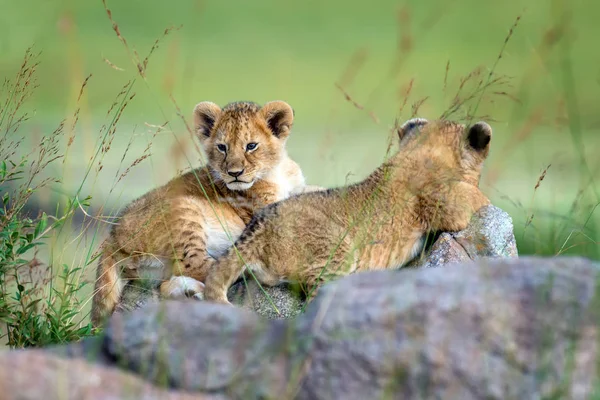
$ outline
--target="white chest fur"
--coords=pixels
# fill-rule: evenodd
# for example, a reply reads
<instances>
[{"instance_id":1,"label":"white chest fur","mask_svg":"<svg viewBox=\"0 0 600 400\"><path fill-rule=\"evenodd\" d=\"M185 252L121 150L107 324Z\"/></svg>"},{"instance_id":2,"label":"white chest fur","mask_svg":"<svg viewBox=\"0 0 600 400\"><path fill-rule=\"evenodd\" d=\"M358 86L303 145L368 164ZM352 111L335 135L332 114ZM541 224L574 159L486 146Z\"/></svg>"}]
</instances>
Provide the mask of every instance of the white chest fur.
<instances>
[{"instance_id":1,"label":"white chest fur","mask_svg":"<svg viewBox=\"0 0 600 400\"><path fill-rule=\"evenodd\" d=\"M289 161L285 158L279 165L269 172L263 179L274 184L278 187L278 191L277 200L280 201L289 197L300 189L305 186L305 179L301 171L302 170L290 168Z\"/></svg>"},{"instance_id":2,"label":"white chest fur","mask_svg":"<svg viewBox=\"0 0 600 400\"><path fill-rule=\"evenodd\" d=\"M204 228L206 236L206 250L209 255L214 258L218 258L224 255L242 233L243 227L232 224L228 226L225 221L221 220L222 224L216 219L210 219Z\"/></svg>"}]
</instances>

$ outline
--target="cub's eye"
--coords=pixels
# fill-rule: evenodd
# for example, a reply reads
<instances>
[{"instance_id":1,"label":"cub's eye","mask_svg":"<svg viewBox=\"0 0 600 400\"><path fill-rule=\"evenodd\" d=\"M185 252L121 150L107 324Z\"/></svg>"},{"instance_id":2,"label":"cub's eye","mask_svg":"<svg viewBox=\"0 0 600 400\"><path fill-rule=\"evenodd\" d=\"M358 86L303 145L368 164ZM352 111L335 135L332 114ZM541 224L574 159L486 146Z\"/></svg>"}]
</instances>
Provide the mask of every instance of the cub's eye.
<instances>
[{"instance_id":1,"label":"cub's eye","mask_svg":"<svg viewBox=\"0 0 600 400\"><path fill-rule=\"evenodd\" d=\"M227 146L224 144L219 144L218 143L217 148L220 152L225 153L227 150Z\"/></svg>"},{"instance_id":2,"label":"cub's eye","mask_svg":"<svg viewBox=\"0 0 600 400\"><path fill-rule=\"evenodd\" d=\"M246 151L251 151L257 148L258 144L253 142L254 143L248 143L246 147Z\"/></svg>"}]
</instances>

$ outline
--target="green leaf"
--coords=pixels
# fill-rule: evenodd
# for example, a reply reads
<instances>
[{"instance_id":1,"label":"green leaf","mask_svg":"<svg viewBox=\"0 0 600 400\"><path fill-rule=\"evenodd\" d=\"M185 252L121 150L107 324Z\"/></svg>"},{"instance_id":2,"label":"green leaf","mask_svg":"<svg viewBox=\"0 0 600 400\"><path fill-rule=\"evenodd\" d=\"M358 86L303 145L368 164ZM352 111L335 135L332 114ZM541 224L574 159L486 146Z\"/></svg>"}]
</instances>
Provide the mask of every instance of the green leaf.
<instances>
[{"instance_id":1,"label":"green leaf","mask_svg":"<svg viewBox=\"0 0 600 400\"><path fill-rule=\"evenodd\" d=\"M34 308L37 304L38 303L42 300L40 299L36 299L32 301L27 305L26 309L27 307L27 309L31 308Z\"/></svg>"},{"instance_id":2,"label":"green leaf","mask_svg":"<svg viewBox=\"0 0 600 400\"><path fill-rule=\"evenodd\" d=\"M31 243L24 246L20 247L19 247L16 253L16 255L20 255L25 253L25 252L38 245L38 243Z\"/></svg>"},{"instance_id":3,"label":"green leaf","mask_svg":"<svg viewBox=\"0 0 600 400\"><path fill-rule=\"evenodd\" d=\"M44 212L41 217L35 229L34 235L37 237L42 233L43 233L47 226L48 222L48 218L46 213Z\"/></svg>"},{"instance_id":4,"label":"green leaf","mask_svg":"<svg viewBox=\"0 0 600 400\"><path fill-rule=\"evenodd\" d=\"M6 162L3 160L4 161L0 162L0 179L4 179L5 178L7 169Z\"/></svg>"},{"instance_id":5,"label":"green leaf","mask_svg":"<svg viewBox=\"0 0 600 400\"><path fill-rule=\"evenodd\" d=\"M90 201L91 197L89 196L82 200L78 200L79 204L83 206L90 206Z\"/></svg>"}]
</instances>

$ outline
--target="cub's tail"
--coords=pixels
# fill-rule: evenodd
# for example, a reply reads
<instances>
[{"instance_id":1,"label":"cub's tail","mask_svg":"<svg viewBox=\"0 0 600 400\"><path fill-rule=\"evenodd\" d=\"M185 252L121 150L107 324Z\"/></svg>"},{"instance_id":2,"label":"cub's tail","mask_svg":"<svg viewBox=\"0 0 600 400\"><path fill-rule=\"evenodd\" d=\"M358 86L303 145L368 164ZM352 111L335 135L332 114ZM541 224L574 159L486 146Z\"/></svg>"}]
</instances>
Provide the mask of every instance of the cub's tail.
<instances>
[{"instance_id":1,"label":"cub's tail","mask_svg":"<svg viewBox=\"0 0 600 400\"><path fill-rule=\"evenodd\" d=\"M102 253L98 265L92 302L91 319L93 327L97 327L101 325L107 317L111 315L120 299L125 283L121 277L119 271L118 262L120 253L108 238L102 247Z\"/></svg>"}]
</instances>

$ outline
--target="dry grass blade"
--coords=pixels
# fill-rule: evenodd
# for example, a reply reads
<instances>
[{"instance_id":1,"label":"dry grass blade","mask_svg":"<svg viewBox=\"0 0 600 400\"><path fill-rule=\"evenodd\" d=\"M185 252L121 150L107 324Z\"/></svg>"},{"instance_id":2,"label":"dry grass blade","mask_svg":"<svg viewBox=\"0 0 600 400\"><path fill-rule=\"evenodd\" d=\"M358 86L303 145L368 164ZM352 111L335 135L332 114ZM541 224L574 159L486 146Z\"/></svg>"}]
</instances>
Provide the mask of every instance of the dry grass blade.
<instances>
[{"instance_id":1,"label":"dry grass blade","mask_svg":"<svg viewBox=\"0 0 600 400\"><path fill-rule=\"evenodd\" d=\"M4 134L0 138L0 149L6 144L5 141L9 134L16 132L23 122L29 119L29 114L26 112L19 114L20 110L25 102L29 99L35 89L38 87L36 73L39 63L37 59L41 53L34 54L31 48L27 48L23 61L13 81L5 81L4 90L8 92L8 95L0 107L0 130L4 130Z\"/></svg>"},{"instance_id":2,"label":"dry grass blade","mask_svg":"<svg viewBox=\"0 0 600 400\"><path fill-rule=\"evenodd\" d=\"M409 8L406 5L399 9L397 20L398 22L398 49L400 54L407 53L411 51L414 45L413 37L411 34L411 17Z\"/></svg>"},{"instance_id":3,"label":"dry grass blade","mask_svg":"<svg viewBox=\"0 0 600 400\"><path fill-rule=\"evenodd\" d=\"M472 115L476 114L482 99L489 84L491 81L497 67L512 36L521 19L522 15L518 15L504 40L503 44L499 53L488 75L486 84L484 85L473 112ZM473 121L469 120L469 124Z\"/></svg>"},{"instance_id":4,"label":"dry grass blade","mask_svg":"<svg viewBox=\"0 0 600 400\"><path fill-rule=\"evenodd\" d=\"M382 80L378 83L367 97L366 104L370 104L373 99L377 98L380 93L388 87L390 79L396 79L402 70L404 63L408 60L411 53L416 46L417 40L423 40L427 35L427 33L432 32L434 27L445 14L445 10L452 1L447 1L443 7L433 8L431 13L422 20L421 24L418 24L420 28L424 29L423 33L419 35L413 35L411 28L413 19L411 15L409 7L405 5L400 8L397 15L397 50L388 72L382 76Z\"/></svg>"},{"instance_id":5,"label":"dry grass blade","mask_svg":"<svg viewBox=\"0 0 600 400\"><path fill-rule=\"evenodd\" d=\"M195 136L194 132L190 126L173 96L171 94L170 98L176 110L177 115L181 119L185 126L191 140L197 153L197 154L202 155L202 153L200 149L195 140ZM202 163L206 162L205 161L201 159Z\"/></svg>"},{"instance_id":6,"label":"dry grass blade","mask_svg":"<svg viewBox=\"0 0 600 400\"><path fill-rule=\"evenodd\" d=\"M450 68L450 60L448 60L446 65L444 78L443 85L443 91L446 92L448 75Z\"/></svg>"},{"instance_id":7,"label":"dry grass blade","mask_svg":"<svg viewBox=\"0 0 600 400\"><path fill-rule=\"evenodd\" d=\"M483 72L482 67L477 67L464 77L460 79L460 82L456 93L450 105L441 115L438 119L448 119L452 117L456 119L465 119L471 121L477 118L482 120L484 116L477 115L478 105L484 96L487 88L497 88L491 94L495 96L507 97L514 100L514 96L509 95L507 91L499 89L509 86L510 78L505 75L491 76L493 77L485 82L482 76ZM468 105L477 99L477 104L472 107ZM463 115L458 115L461 111ZM466 107L466 111L463 111Z\"/></svg>"},{"instance_id":8,"label":"dry grass blade","mask_svg":"<svg viewBox=\"0 0 600 400\"><path fill-rule=\"evenodd\" d=\"M36 72L38 64L36 60L39 54L34 54L30 47L26 52L22 63L13 81L7 81L4 86L6 97L2 102L0 107L0 128L4 133L0 138L0 159L2 163L2 174L0 181L2 188L11 199L10 204L4 204L0 220L0 230L4 229L6 223L18 214L36 191L58 181L55 177L43 177L43 173L50 164L63 157L59 144L64 131L65 121L62 121L52 133L42 136L37 145L33 146L31 150L26 152L20 148L24 142L25 136L14 137L22 122L28 120L28 113L21 110L26 100L30 98L36 86ZM18 186L12 186L11 181L22 181Z\"/></svg>"},{"instance_id":9,"label":"dry grass blade","mask_svg":"<svg viewBox=\"0 0 600 400\"><path fill-rule=\"evenodd\" d=\"M106 0L102 0L103 5L110 21L111 21L112 25L112 27L118 38L125 46L128 52L129 52L129 47L127 42L125 38L121 33L120 29L118 25L112 16L112 12L108 7L106 3Z\"/></svg>"},{"instance_id":10,"label":"dry grass blade","mask_svg":"<svg viewBox=\"0 0 600 400\"><path fill-rule=\"evenodd\" d=\"M133 83L132 81L128 81L122 88L120 92L116 96L114 101L109 108L106 114L106 116L110 115L115 107L119 104L120 104L120 98L126 94L130 89Z\"/></svg>"},{"instance_id":11,"label":"dry grass blade","mask_svg":"<svg viewBox=\"0 0 600 400\"><path fill-rule=\"evenodd\" d=\"M412 109L411 118L417 117L420 109L423 104L429 99L429 95L425 97L418 100L414 103L412 105Z\"/></svg>"},{"instance_id":12,"label":"dry grass blade","mask_svg":"<svg viewBox=\"0 0 600 400\"><path fill-rule=\"evenodd\" d=\"M89 80L92 76L92 74L89 74L85 79L82 84L77 100L79 102L83 94L85 87L86 87Z\"/></svg>"},{"instance_id":13,"label":"dry grass blade","mask_svg":"<svg viewBox=\"0 0 600 400\"><path fill-rule=\"evenodd\" d=\"M491 171L488 176L488 180L490 183L497 180L502 169L502 165L511 153L521 144L531 136L535 129L541 122L545 114L545 108L541 108L535 109L531 112L527 119L519 129L512 135L511 140L508 140L499 152L498 163L495 170Z\"/></svg>"},{"instance_id":14,"label":"dry grass blade","mask_svg":"<svg viewBox=\"0 0 600 400\"><path fill-rule=\"evenodd\" d=\"M141 65L142 69L141 73L144 74L147 68L149 59L150 57L159 46L160 41L162 40L174 30L178 30L182 28L182 25L179 26L166 28L160 38L156 39L148 54L144 59Z\"/></svg>"},{"instance_id":15,"label":"dry grass blade","mask_svg":"<svg viewBox=\"0 0 600 400\"><path fill-rule=\"evenodd\" d=\"M112 68L119 71L124 71L124 69L117 66L113 63L107 59L103 57L103 61Z\"/></svg>"},{"instance_id":16,"label":"dry grass blade","mask_svg":"<svg viewBox=\"0 0 600 400\"><path fill-rule=\"evenodd\" d=\"M71 126L71 134L68 139L67 146L68 149L71 146L74 141L75 135L75 128L79 120L80 108L77 108L73 116L73 122Z\"/></svg>"},{"instance_id":17,"label":"dry grass blade","mask_svg":"<svg viewBox=\"0 0 600 400\"><path fill-rule=\"evenodd\" d=\"M163 131L166 126L168 125L168 121L163 124L158 126L157 126L151 138L151 139L142 153L142 155L135 159L129 167L127 167L125 171L118 177L117 183L123 179L131 170L133 168L140 164L144 160L151 156L151 150L153 141L159 133Z\"/></svg>"},{"instance_id":18,"label":"dry grass blade","mask_svg":"<svg viewBox=\"0 0 600 400\"><path fill-rule=\"evenodd\" d=\"M535 185L532 197L530 204L532 204L533 205L535 198L536 193L541 184L542 181L544 180L551 165L550 163L542 172L538 178L538 179ZM530 215L527 219L525 223L523 234L524 234L526 229L532 222L534 218L534 212L532 211Z\"/></svg>"},{"instance_id":19,"label":"dry grass blade","mask_svg":"<svg viewBox=\"0 0 600 400\"><path fill-rule=\"evenodd\" d=\"M106 0L102 0L106 12L110 21L111 21L113 29L119 39L125 47L128 55L131 60L135 65L141 77L145 79L146 77L146 72L148 65L149 58L159 46L160 41L175 30L179 30L182 26L172 27L166 28L163 32L162 36L155 40L147 56L142 60L137 51L135 50L131 51L129 46L125 38L122 34L118 25L112 15L112 11L107 7ZM105 58L103 58L104 62L116 70L123 70L115 65Z\"/></svg>"},{"instance_id":20,"label":"dry grass blade","mask_svg":"<svg viewBox=\"0 0 600 400\"><path fill-rule=\"evenodd\" d=\"M404 90L402 94L403 96L403 101L398 113L399 117L402 113L407 103L414 86L414 78L412 78L409 83L405 90Z\"/></svg>"},{"instance_id":21,"label":"dry grass blade","mask_svg":"<svg viewBox=\"0 0 600 400\"><path fill-rule=\"evenodd\" d=\"M549 168L550 168L551 164L549 164L543 171L541 175L540 175L536 184L534 188L534 193L538 189L541 183L545 178Z\"/></svg>"},{"instance_id":22,"label":"dry grass blade","mask_svg":"<svg viewBox=\"0 0 600 400\"><path fill-rule=\"evenodd\" d=\"M342 74L338 82L340 86L349 86L354 80L358 73L363 67L368 57L368 50L365 48L361 48L356 51L352 56L346 68Z\"/></svg>"},{"instance_id":23,"label":"dry grass blade","mask_svg":"<svg viewBox=\"0 0 600 400\"><path fill-rule=\"evenodd\" d=\"M337 82L335 85L342 93L347 101L348 101L355 107L360 110L364 111L368 112L367 113L376 124L379 124L379 119L375 114L374 112L369 110L365 110L365 107L360 104L353 99Z\"/></svg>"}]
</instances>

